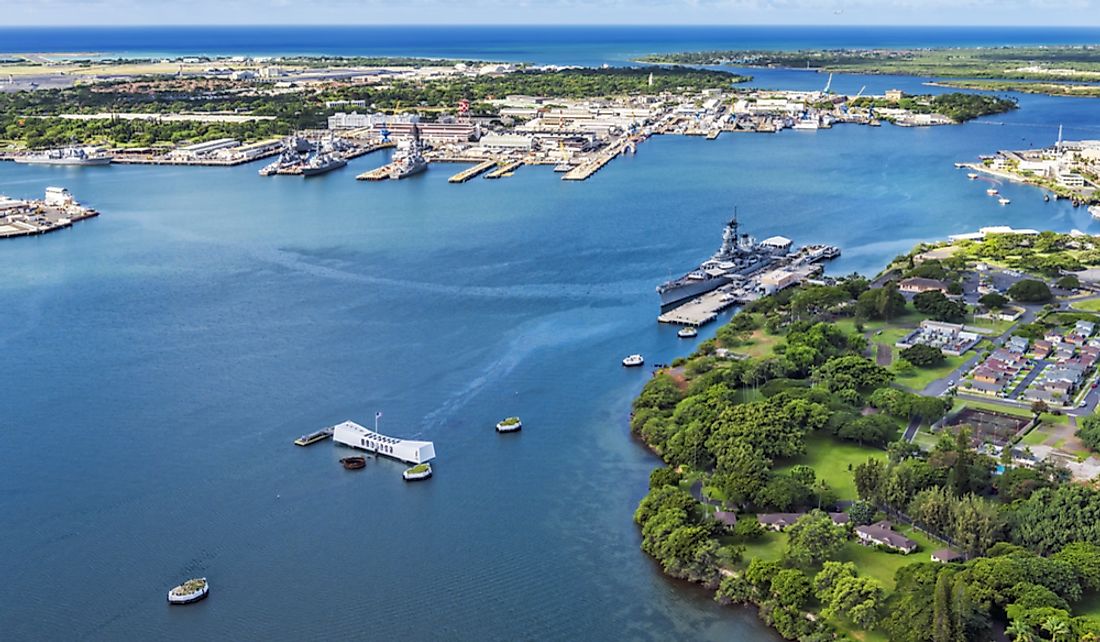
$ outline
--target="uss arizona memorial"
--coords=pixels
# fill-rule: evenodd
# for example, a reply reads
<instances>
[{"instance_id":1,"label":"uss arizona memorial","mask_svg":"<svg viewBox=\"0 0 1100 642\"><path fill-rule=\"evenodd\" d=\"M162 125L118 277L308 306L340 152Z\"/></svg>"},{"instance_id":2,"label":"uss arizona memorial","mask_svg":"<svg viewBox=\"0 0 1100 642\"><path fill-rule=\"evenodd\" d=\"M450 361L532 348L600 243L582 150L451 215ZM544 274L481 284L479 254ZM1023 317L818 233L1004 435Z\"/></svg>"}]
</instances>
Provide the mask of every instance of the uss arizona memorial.
<instances>
[{"instance_id":1,"label":"uss arizona memorial","mask_svg":"<svg viewBox=\"0 0 1100 642\"><path fill-rule=\"evenodd\" d=\"M402 439L387 436L380 434L352 421L346 421L334 426L333 438L336 443L397 459L404 462L418 464L427 462L435 458L434 442Z\"/></svg>"}]
</instances>

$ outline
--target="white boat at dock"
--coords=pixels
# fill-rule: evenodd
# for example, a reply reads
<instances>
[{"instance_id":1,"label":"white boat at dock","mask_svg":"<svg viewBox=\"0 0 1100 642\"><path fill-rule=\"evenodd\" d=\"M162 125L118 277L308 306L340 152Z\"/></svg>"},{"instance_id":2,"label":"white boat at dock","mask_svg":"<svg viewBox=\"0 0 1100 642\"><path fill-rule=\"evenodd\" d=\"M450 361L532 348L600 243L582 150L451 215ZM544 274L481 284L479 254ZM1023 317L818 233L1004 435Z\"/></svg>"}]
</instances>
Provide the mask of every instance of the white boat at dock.
<instances>
[{"instance_id":1,"label":"white boat at dock","mask_svg":"<svg viewBox=\"0 0 1100 642\"><path fill-rule=\"evenodd\" d=\"M520 431L522 428L522 422L519 417L512 416L514 417L509 417L497 423L496 428L497 432L504 433Z\"/></svg>"},{"instance_id":2,"label":"white boat at dock","mask_svg":"<svg viewBox=\"0 0 1100 642\"><path fill-rule=\"evenodd\" d=\"M972 180L976 180L980 176L976 173L971 172L967 174L968 179Z\"/></svg>"},{"instance_id":3,"label":"white boat at dock","mask_svg":"<svg viewBox=\"0 0 1100 642\"><path fill-rule=\"evenodd\" d=\"M209 593L209 584L206 578L195 578L186 581L168 591L167 599L170 604L177 605L184 605L199 601L207 597Z\"/></svg>"},{"instance_id":4,"label":"white boat at dock","mask_svg":"<svg viewBox=\"0 0 1100 642\"><path fill-rule=\"evenodd\" d=\"M431 465L427 463L423 463L405 470L403 473L403 479L406 481L417 481L429 479L432 475L432 470Z\"/></svg>"},{"instance_id":5,"label":"white boat at dock","mask_svg":"<svg viewBox=\"0 0 1100 642\"><path fill-rule=\"evenodd\" d=\"M1100 205L1093 205L1088 208L1088 211L1092 218L1100 220Z\"/></svg>"},{"instance_id":6,"label":"white boat at dock","mask_svg":"<svg viewBox=\"0 0 1100 642\"><path fill-rule=\"evenodd\" d=\"M697 337L698 331L696 328L688 326L680 329L677 333L677 336L684 339Z\"/></svg>"},{"instance_id":7,"label":"white boat at dock","mask_svg":"<svg viewBox=\"0 0 1100 642\"><path fill-rule=\"evenodd\" d=\"M638 354L632 354L622 360L622 365L625 367L636 367L644 365L644 359L642 355Z\"/></svg>"},{"instance_id":8,"label":"white boat at dock","mask_svg":"<svg viewBox=\"0 0 1100 642\"><path fill-rule=\"evenodd\" d=\"M1003 197L1001 197L998 201L1000 205L1004 206L1010 204L1011 200L1007 198Z\"/></svg>"}]
</instances>

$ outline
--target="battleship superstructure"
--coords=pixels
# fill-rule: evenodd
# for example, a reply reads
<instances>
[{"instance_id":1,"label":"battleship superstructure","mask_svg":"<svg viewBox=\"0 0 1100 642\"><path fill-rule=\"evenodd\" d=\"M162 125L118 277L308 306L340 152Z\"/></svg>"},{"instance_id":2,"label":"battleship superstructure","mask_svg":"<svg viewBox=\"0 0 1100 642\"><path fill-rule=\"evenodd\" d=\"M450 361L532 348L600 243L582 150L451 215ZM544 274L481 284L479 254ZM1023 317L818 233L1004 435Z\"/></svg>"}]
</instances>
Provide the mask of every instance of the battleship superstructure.
<instances>
[{"instance_id":1,"label":"battleship superstructure","mask_svg":"<svg viewBox=\"0 0 1100 642\"><path fill-rule=\"evenodd\" d=\"M421 141L419 128L415 123L412 128L412 140L399 142L390 174L390 179L402 179L427 170L428 162L423 155L424 147Z\"/></svg>"},{"instance_id":2,"label":"battleship superstructure","mask_svg":"<svg viewBox=\"0 0 1100 642\"><path fill-rule=\"evenodd\" d=\"M786 254L785 250L759 244L752 236L739 232L739 226L736 215L727 224L724 230L721 248L711 258L704 262L695 270L677 279L665 283L657 287L663 307L702 295L729 283L736 277L744 277L757 272L775 263Z\"/></svg>"},{"instance_id":3,"label":"battleship superstructure","mask_svg":"<svg viewBox=\"0 0 1100 642\"><path fill-rule=\"evenodd\" d=\"M113 158L111 155L92 148L73 146L59 149L46 150L22 156L16 156L13 160L17 163L51 165L78 166L100 166L110 164Z\"/></svg>"}]
</instances>

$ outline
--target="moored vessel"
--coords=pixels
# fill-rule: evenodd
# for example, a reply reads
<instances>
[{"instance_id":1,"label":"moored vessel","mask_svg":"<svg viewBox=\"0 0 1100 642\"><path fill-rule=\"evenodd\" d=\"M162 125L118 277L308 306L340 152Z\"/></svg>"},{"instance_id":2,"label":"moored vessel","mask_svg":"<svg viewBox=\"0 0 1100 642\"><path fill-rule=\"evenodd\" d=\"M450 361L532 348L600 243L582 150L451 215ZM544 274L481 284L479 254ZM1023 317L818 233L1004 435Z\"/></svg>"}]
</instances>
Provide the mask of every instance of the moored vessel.
<instances>
[{"instance_id":1,"label":"moored vessel","mask_svg":"<svg viewBox=\"0 0 1100 642\"><path fill-rule=\"evenodd\" d=\"M320 175L343 167L347 165L347 161L342 157L333 153L321 152L311 157L302 165L301 172L304 177L308 177Z\"/></svg>"},{"instance_id":2,"label":"moored vessel","mask_svg":"<svg viewBox=\"0 0 1100 642\"><path fill-rule=\"evenodd\" d=\"M179 605L189 604L203 599L207 597L209 592L209 584L206 578L195 578L186 581L170 590L167 595L167 599L170 604Z\"/></svg>"},{"instance_id":3,"label":"moored vessel","mask_svg":"<svg viewBox=\"0 0 1100 642\"><path fill-rule=\"evenodd\" d=\"M1011 200L1007 198L1003 197L1002 197L998 199L999 204L1003 206L1011 203Z\"/></svg>"},{"instance_id":4,"label":"moored vessel","mask_svg":"<svg viewBox=\"0 0 1100 642\"><path fill-rule=\"evenodd\" d=\"M684 339L697 337L698 331L696 328L688 326L680 329L677 333L677 336Z\"/></svg>"},{"instance_id":5,"label":"moored vessel","mask_svg":"<svg viewBox=\"0 0 1100 642\"><path fill-rule=\"evenodd\" d=\"M16 163L69 166L101 166L110 164L113 157L94 148L88 148L75 146L58 149L54 149L36 152L23 156L18 156L13 159Z\"/></svg>"},{"instance_id":6,"label":"moored vessel","mask_svg":"<svg viewBox=\"0 0 1100 642\"><path fill-rule=\"evenodd\" d=\"M501 433L514 432L518 431L522 429L522 422L519 417L513 416L514 417L509 417L501 421L496 424L496 430Z\"/></svg>"},{"instance_id":7,"label":"moored vessel","mask_svg":"<svg viewBox=\"0 0 1100 642\"><path fill-rule=\"evenodd\" d=\"M423 463L407 469L403 472L403 479L406 481L417 481L429 479L432 475L432 469L431 465L427 463Z\"/></svg>"}]
</instances>

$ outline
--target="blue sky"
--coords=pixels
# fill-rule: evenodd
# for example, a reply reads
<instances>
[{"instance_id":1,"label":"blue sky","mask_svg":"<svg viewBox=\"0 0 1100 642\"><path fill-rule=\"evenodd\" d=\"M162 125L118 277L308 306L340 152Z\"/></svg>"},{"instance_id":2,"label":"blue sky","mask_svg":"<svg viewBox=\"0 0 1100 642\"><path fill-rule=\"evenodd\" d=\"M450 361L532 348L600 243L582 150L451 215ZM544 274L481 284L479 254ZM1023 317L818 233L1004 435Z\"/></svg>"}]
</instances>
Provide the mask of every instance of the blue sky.
<instances>
[{"instance_id":1,"label":"blue sky","mask_svg":"<svg viewBox=\"0 0 1100 642\"><path fill-rule=\"evenodd\" d=\"M251 24L700 24L941 25L1045 25L1100 26L1100 0L0 0L0 25Z\"/></svg>"}]
</instances>

